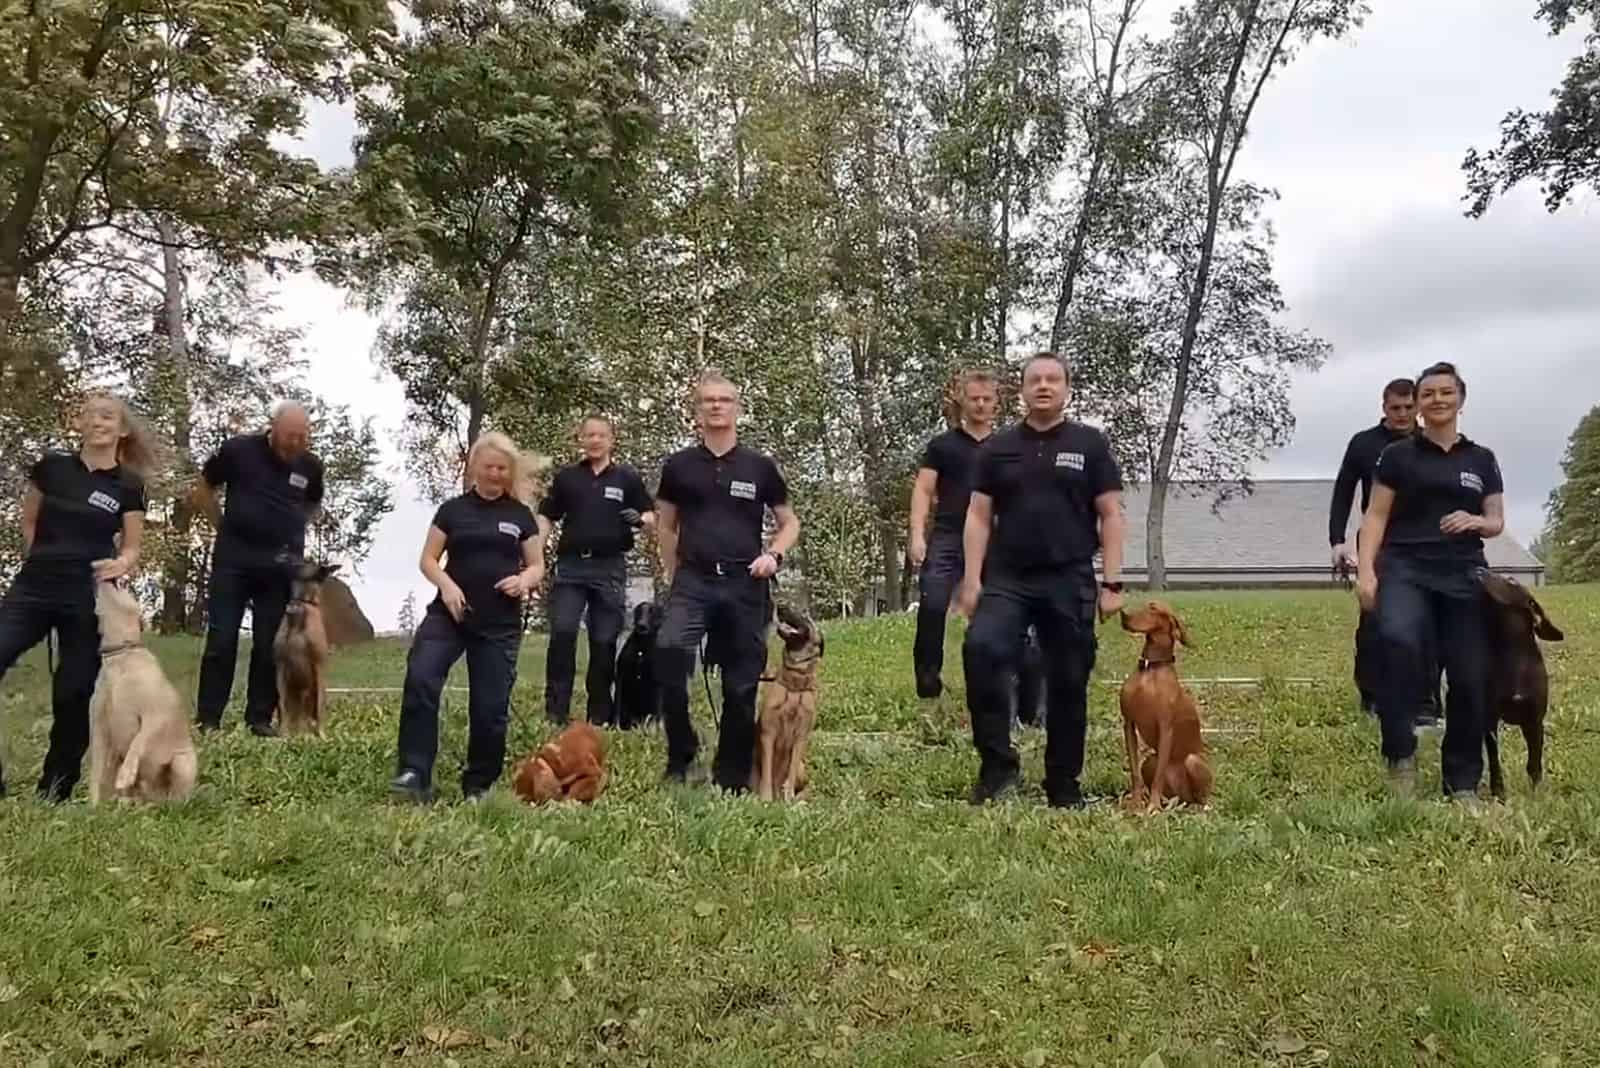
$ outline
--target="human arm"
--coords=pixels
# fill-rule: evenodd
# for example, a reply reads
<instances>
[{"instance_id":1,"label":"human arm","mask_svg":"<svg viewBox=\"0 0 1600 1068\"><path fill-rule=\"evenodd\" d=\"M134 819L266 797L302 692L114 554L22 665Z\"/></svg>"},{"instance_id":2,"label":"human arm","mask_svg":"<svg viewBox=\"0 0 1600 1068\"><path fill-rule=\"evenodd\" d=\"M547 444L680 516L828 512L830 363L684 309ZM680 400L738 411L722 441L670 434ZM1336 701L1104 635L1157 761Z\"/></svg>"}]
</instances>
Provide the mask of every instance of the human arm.
<instances>
[{"instance_id":1,"label":"human arm","mask_svg":"<svg viewBox=\"0 0 1600 1068\"><path fill-rule=\"evenodd\" d=\"M438 589L443 604L453 619L459 624L467 611L466 599L463 592L444 570L441 561L446 545L447 533L438 527L436 519L435 525L430 525L420 559L420 569L425 578Z\"/></svg>"},{"instance_id":2,"label":"human arm","mask_svg":"<svg viewBox=\"0 0 1600 1068\"><path fill-rule=\"evenodd\" d=\"M146 514L142 506L137 510L123 512L120 548L115 557L92 562L92 568L97 581L110 581L125 577L134 570L140 557Z\"/></svg>"},{"instance_id":3,"label":"human arm","mask_svg":"<svg viewBox=\"0 0 1600 1068\"><path fill-rule=\"evenodd\" d=\"M1451 512L1442 518L1440 528L1443 533L1452 534L1475 533L1485 538L1492 538L1500 535L1504 528L1504 510L1502 493L1485 496L1483 503L1483 515L1477 515L1461 510Z\"/></svg>"},{"instance_id":4,"label":"human arm","mask_svg":"<svg viewBox=\"0 0 1600 1068\"><path fill-rule=\"evenodd\" d=\"M991 534L993 514L993 498L986 493L974 490L969 499L963 534L965 570L956 598L956 610L969 619L973 617L981 589L981 578Z\"/></svg>"},{"instance_id":5,"label":"human arm","mask_svg":"<svg viewBox=\"0 0 1600 1068\"><path fill-rule=\"evenodd\" d=\"M22 503L21 530L23 554L24 558L29 554L36 534L38 517L43 501L43 495L37 484L30 480L25 491Z\"/></svg>"},{"instance_id":6,"label":"human arm","mask_svg":"<svg viewBox=\"0 0 1600 1068\"><path fill-rule=\"evenodd\" d=\"M677 564L677 551L679 528L679 517L677 505L658 497L656 503L656 525L655 530L658 547L660 564L665 580L670 584L673 578Z\"/></svg>"},{"instance_id":7,"label":"human arm","mask_svg":"<svg viewBox=\"0 0 1600 1068\"><path fill-rule=\"evenodd\" d=\"M925 562L927 548L926 526L935 498L938 475L934 469L924 466L918 469L911 492L908 555L913 565L919 567Z\"/></svg>"},{"instance_id":8,"label":"human arm","mask_svg":"<svg viewBox=\"0 0 1600 1068\"><path fill-rule=\"evenodd\" d=\"M521 548L524 567L518 572L501 580L496 585L497 591L515 599L523 599L543 582L545 570L544 556L545 522L536 520L535 532L523 540Z\"/></svg>"},{"instance_id":9,"label":"human arm","mask_svg":"<svg viewBox=\"0 0 1600 1068\"><path fill-rule=\"evenodd\" d=\"M1102 558L1103 582L1121 584L1125 531L1125 521L1120 490L1110 490L1101 493L1094 499L1099 521L1099 534ZM1098 606L1099 619L1103 621L1118 613L1123 608L1124 596L1122 591L1102 588L1099 593Z\"/></svg>"},{"instance_id":10,"label":"human arm","mask_svg":"<svg viewBox=\"0 0 1600 1068\"><path fill-rule=\"evenodd\" d=\"M1395 498L1394 488L1379 481L1375 481L1359 533L1359 543L1370 548L1359 554L1357 562L1358 575L1357 595L1363 609L1370 612L1376 605L1378 582L1376 572L1376 559L1384 538Z\"/></svg>"},{"instance_id":11,"label":"human arm","mask_svg":"<svg viewBox=\"0 0 1600 1068\"><path fill-rule=\"evenodd\" d=\"M1360 480L1359 466L1355 457L1356 445L1353 439L1345 451L1333 489L1330 502L1328 526L1329 543L1332 548L1333 564L1337 567L1347 557L1346 532L1357 486Z\"/></svg>"},{"instance_id":12,"label":"human arm","mask_svg":"<svg viewBox=\"0 0 1600 1068\"><path fill-rule=\"evenodd\" d=\"M757 578L770 578L779 568L779 556L786 556L799 539L800 522L791 505L781 504L772 507L778 525L772 540L767 549L750 564L750 573Z\"/></svg>"}]
</instances>

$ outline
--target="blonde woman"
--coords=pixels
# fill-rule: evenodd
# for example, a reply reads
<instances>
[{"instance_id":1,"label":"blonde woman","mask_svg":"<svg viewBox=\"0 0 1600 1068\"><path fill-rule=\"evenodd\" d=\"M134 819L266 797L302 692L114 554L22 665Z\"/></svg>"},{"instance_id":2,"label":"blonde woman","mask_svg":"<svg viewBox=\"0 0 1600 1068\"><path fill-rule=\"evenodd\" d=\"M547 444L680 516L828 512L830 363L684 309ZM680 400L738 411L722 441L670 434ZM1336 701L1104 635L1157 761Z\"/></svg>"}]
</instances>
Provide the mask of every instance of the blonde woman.
<instances>
[{"instance_id":1,"label":"blonde woman","mask_svg":"<svg viewBox=\"0 0 1600 1068\"><path fill-rule=\"evenodd\" d=\"M475 802L488 792L503 770L509 703L521 641L522 600L543 582L543 539L534 514L514 491L528 484L525 469L529 461L505 435L495 432L483 434L471 447L467 463L472 488L439 506L428 530L420 562L421 572L438 590L413 638L408 658L400 718L398 772L390 787L398 800L425 802L432 799L432 774L437 752L440 695L452 666L465 654L469 687L469 745L461 782L464 799Z\"/></svg>"},{"instance_id":2,"label":"blonde woman","mask_svg":"<svg viewBox=\"0 0 1600 1068\"><path fill-rule=\"evenodd\" d=\"M37 792L47 802L64 802L73 792L89 742L89 706L100 663L99 636L94 607L95 584L128 576L139 560L146 507L145 480L156 459L152 439L120 398L106 394L88 396L77 418L78 450L46 453L31 468L22 508L23 564L0 604L0 679L23 654L54 631L60 647L52 684L53 726Z\"/></svg>"}]
</instances>

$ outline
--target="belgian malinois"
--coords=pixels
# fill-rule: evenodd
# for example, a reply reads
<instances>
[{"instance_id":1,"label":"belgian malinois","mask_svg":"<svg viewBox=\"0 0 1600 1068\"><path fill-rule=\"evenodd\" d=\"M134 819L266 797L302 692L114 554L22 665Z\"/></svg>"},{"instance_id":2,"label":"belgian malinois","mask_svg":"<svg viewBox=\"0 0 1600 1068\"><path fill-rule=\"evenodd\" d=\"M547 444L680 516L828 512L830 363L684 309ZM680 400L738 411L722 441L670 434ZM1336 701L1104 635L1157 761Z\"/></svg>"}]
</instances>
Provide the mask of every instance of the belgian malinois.
<instances>
[{"instance_id":1,"label":"belgian malinois","mask_svg":"<svg viewBox=\"0 0 1600 1068\"><path fill-rule=\"evenodd\" d=\"M783 604L776 605L776 630L783 643L781 665L775 676L765 677L759 708L757 749L751 785L763 800L772 800L779 791L785 800L792 800L809 782L805 764L806 749L816 716L818 667L824 652L824 637L811 619Z\"/></svg>"},{"instance_id":2,"label":"belgian malinois","mask_svg":"<svg viewBox=\"0 0 1600 1068\"><path fill-rule=\"evenodd\" d=\"M330 647L319 602L322 585L340 566L302 562L292 566L291 597L274 641L279 696L280 730L286 736L309 733L325 738L326 670Z\"/></svg>"}]
</instances>

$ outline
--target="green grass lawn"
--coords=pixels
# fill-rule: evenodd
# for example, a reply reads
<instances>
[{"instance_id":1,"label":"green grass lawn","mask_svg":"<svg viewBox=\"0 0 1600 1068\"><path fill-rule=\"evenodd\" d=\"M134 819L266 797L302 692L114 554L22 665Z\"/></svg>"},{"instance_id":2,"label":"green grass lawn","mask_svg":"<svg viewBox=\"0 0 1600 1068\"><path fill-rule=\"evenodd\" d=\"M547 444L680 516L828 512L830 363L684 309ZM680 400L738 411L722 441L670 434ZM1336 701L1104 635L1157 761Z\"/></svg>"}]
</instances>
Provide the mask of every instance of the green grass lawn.
<instances>
[{"instance_id":1,"label":"green grass lawn","mask_svg":"<svg viewBox=\"0 0 1600 1068\"><path fill-rule=\"evenodd\" d=\"M481 808L458 804L465 695L449 708L432 809L389 805L398 695L338 699L327 741L264 741L232 728L201 743L201 788L188 806L163 811L38 805L31 797L49 721L42 649L5 679L2 740L13 797L0 802L0 1066L288 1064L855 1065L1588 1065L1600 1058L1600 788L1599 679L1585 652L1600 634L1597 590L1566 587L1540 597L1568 640L1545 650L1554 675L1547 785L1529 798L1520 737L1504 745L1512 802L1472 815L1438 801L1438 733L1422 739L1421 802L1386 800L1374 725L1358 712L1349 678L1354 605L1348 593L1175 596L1198 647L1181 660L1186 677L1261 676L1261 688L1196 687L1214 746L1219 791L1210 812L1131 817L1109 802L1072 814L1046 810L1038 785L1043 737L1024 734L1026 789L1015 802L977 811L963 803L976 766L969 743L930 744L920 732L910 676L911 619L830 626L810 801L790 808L656 784L665 757L658 733L612 737L613 785L593 808L525 809L503 794ZM1101 628L1085 789L1113 795L1125 785L1114 686L1134 664L1136 641L1111 625ZM513 758L542 739L542 641L527 646L514 699ZM339 654L334 686L399 686L405 650L385 643ZM179 688L193 694L198 645L178 640L158 647ZM946 673L960 699L959 624L951 623Z\"/></svg>"}]
</instances>

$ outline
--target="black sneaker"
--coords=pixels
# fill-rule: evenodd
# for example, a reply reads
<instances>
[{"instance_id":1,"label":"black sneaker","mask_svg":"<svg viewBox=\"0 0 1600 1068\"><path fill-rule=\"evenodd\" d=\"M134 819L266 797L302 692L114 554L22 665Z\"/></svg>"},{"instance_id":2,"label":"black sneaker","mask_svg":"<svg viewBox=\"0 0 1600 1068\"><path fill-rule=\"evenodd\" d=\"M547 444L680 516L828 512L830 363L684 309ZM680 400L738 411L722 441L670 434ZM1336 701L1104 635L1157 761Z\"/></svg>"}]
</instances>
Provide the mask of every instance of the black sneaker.
<instances>
[{"instance_id":1,"label":"black sneaker","mask_svg":"<svg viewBox=\"0 0 1600 1068\"><path fill-rule=\"evenodd\" d=\"M1087 802L1077 782L1072 782L1065 786L1053 789L1046 787L1047 802L1050 808L1065 809L1080 809L1085 807Z\"/></svg>"},{"instance_id":2,"label":"black sneaker","mask_svg":"<svg viewBox=\"0 0 1600 1068\"><path fill-rule=\"evenodd\" d=\"M390 783L390 795L393 800L407 803L422 804L430 803L432 799L432 790L423 780L419 772L408 769L399 773Z\"/></svg>"},{"instance_id":3,"label":"black sneaker","mask_svg":"<svg viewBox=\"0 0 1600 1068\"><path fill-rule=\"evenodd\" d=\"M992 783L980 779L971 790L969 797L969 803L974 806L981 806L986 803L1002 801L1014 795L1020 786L1020 776L1013 772Z\"/></svg>"},{"instance_id":4,"label":"black sneaker","mask_svg":"<svg viewBox=\"0 0 1600 1068\"><path fill-rule=\"evenodd\" d=\"M250 733L258 737L267 738L276 738L279 736L276 726L269 722L256 722L249 724Z\"/></svg>"}]
</instances>

